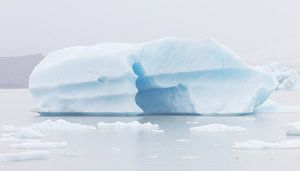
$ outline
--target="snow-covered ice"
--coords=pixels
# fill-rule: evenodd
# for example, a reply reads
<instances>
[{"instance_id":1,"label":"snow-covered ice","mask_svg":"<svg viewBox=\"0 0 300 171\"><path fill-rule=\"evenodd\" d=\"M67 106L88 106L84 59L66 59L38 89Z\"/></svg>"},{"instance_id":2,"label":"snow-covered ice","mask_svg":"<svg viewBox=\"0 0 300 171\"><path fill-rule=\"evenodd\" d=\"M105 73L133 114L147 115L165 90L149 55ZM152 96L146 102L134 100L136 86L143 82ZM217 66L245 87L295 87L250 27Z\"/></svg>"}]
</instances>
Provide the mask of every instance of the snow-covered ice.
<instances>
[{"instance_id":1,"label":"snow-covered ice","mask_svg":"<svg viewBox=\"0 0 300 171\"><path fill-rule=\"evenodd\" d=\"M300 121L299 121L292 123L288 123L286 126L286 130L287 134L292 135L300 135Z\"/></svg>"},{"instance_id":2,"label":"snow-covered ice","mask_svg":"<svg viewBox=\"0 0 300 171\"><path fill-rule=\"evenodd\" d=\"M97 124L97 128L100 129L114 129L127 130L125 129L134 130L150 130L150 131L159 129L159 125L157 124L153 124L149 122L145 123L141 123L137 121L127 122L128 123L124 122L117 121L112 123L104 122L100 122Z\"/></svg>"},{"instance_id":3,"label":"snow-covered ice","mask_svg":"<svg viewBox=\"0 0 300 171\"><path fill-rule=\"evenodd\" d=\"M21 142L23 143L19 143L11 144L10 143L9 148L18 149L33 149L31 148L35 149L48 148L66 148L68 143L66 142L23 142L25 143Z\"/></svg>"},{"instance_id":4,"label":"snow-covered ice","mask_svg":"<svg viewBox=\"0 0 300 171\"><path fill-rule=\"evenodd\" d=\"M193 40L174 38L163 38L156 41L136 44L114 43L103 43L92 46L79 46L67 48L50 53L45 59L36 66L30 77L29 86L34 99L34 111L44 114L97 113L112 114L120 114L159 113L190 113L213 114L231 114L250 113L267 99L272 92L277 89L279 82L271 74L252 67L243 62L240 57L224 46L211 39Z\"/></svg>"},{"instance_id":5,"label":"snow-covered ice","mask_svg":"<svg viewBox=\"0 0 300 171\"><path fill-rule=\"evenodd\" d=\"M29 152L24 152L8 153L0 154L0 161L18 161L27 160L42 159L47 158L50 153L51 152L45 151L27 151Z\"/></svg>"},{"instance_id":6,"label":"snow-covered ice","mask_svg":"<svg viewBox=\"0 0 300 171\"><path fill-rule=\"evenodd\" d=\"M300 140L296 139L288 139L290 140L286 140L278 142L267 142L259 140L250 140L243 142L235 142L235 143L232 147L232 148L237 149L289 149L300 148Z\"/></svg>"},{"instance_id":7,"label":"snow-covered ice","mask_svg":"<svg viewBox=\"0 0 300 171\"><path fill-rule=\"evenodd\" d=\"M95 130L96 128L95 126L91 125L87 125L76 123L71 122L61 119L59 119L55 121L49 120L45 120L47 121L33 123L33 124L28 127L32 128L36 130L45 131L49 131L66 130Z\"/></svg>"},{"instance_id":8,"label":"snow-covered ice","mask_svg":"<svg viewBox=\"0 0 300 171\"><path fill-rule=\"evenodd\" d=\"M190 128L191 131L195 132L212 133L218 133L235 132L240 132L247 131L247 129L243 127L237 126L233 126L216 123L212 123L214 124L202 125L204 126L194 127Z\"/></svg>"}]
</instances>

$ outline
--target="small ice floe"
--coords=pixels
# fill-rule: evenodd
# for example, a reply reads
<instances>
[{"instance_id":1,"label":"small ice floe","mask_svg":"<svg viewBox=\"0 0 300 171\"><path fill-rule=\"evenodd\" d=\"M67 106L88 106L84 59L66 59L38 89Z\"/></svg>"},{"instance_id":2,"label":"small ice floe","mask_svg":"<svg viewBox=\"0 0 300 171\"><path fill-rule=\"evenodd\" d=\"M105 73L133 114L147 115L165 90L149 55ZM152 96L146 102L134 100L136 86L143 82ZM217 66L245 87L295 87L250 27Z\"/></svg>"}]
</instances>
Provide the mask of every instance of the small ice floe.
<instances>
[{"instance_id":1,"label":"small ice floe","mask_svg":"<svg viewBox=\"0 0 300 171\"><path fill-rule=\"evenodd\" d=\"M76 157L80 157L85 155L85 151L83 150L62 150L64 151L60 151L59 154L60 156L67 157L72 157L70 158Z\"/></svg>"},{"instance_id":2,"label":"small ice floe","mask_svg":"<svg viewBox=\"0 0 300 171\"><path fill-rule=\"evenodd\" d=\"M30 160L39 159L43 159L47 158L50 153L51 152L45 151L29 151L27 152L10 153L8 153L0 154L0 161L4 162L5 161L15 161Z\"/></svg>"},{"instance_id":3,"label":"small ice floe","mask_svg":"<svg viewBox=\"0 0 300 171\"><path fill-rule=\"evenodd\" d=\"M151 130L151 133L154 134L160 134L166 132L164 130L158 129L155 129Z\"/></svg>"},{"instance_id":4,"label":"small ice floe","mask_svg":"<svg viewBox=\"0 0 300 171\"><path fill-rule=\"evenodd\" d=\"M44 137L44 134L31 128L26 127L22 126L6 125L4 125L1 127L4 132L8 132L5 134L1 134L8 137L9 136L19 138L39 138Z\"/></svg>"},{"instance_id":5,"label":"small ice floe","mask_svg":"<svg viewBox=\"0 0 300 171\"><path fill-rule=\"evenodd\" d=\"M97 124L97 128L100 129L114 129L125 130L123 129L132 130L155 130L159 129L159 125L157 124L153 124L149 122L145 123L141 123L137 121L128 122L128 123L117 121L113 123L100 122Z\"/></svg>"},{"instance_id":6,"label":"small ice floe","mask_svg":"<svg viewBox=\"0 0 300 171\"><path fill-rule=\"evenodd\" d=\"M194 132L212 133L219 133L234 132L238 132L247 131L247 129L239 126L231 126L222 124L215 123L211 124L197 127L193 127L189 129Z\"/></svg>"},{"instance_id":7,"label":"small ice floe","mask_svg":"<svg viewBox=\"0 0 300 171\"><path fill-rule=\"evenodd\" d=\"M188 155L186 156L181 156L181 159L188 160L198 159L199 157L200 156Z\"/></svg>"},{"instance_id":8,"label":"small ice floe","mask_svg":"<svg viewBox=\"0 0 300 171\"><path fill-rule=\"evenodd\" d=\"M11 148L16 149L37 149L48 148L46 149L55 148L65 148L67 146L67 142L24 142L20 143L11 144L7 147Z\"/></svg>"},{"instance_id":9,"label":"small ice floe","mask_svg":"<svg viewBox=\"0 0 300 171\"><path fill-rule=\"evenodd\" d=\"M177 142L190 142L192 140L190 139L176 139Z\"/></svg>"},{"instance_id":10,"label":"small ice floe","mask_svg":"<svg viewBox=\"0 0 300 171\"><path fill-rule=\"evenodd\" d=\"M158 155L149 155L148 158L151 159L157 159L158 157Z\"/></svg>"},{"instance_id":11,"label":"small ice floe","mask_svg":"<svg viewBox=\"0 0 300 171\"><path fill-rule=\"evenodd\" d=\"M288 123L286 126L286 130L287 134L292 135L300 135L300 121L299 121L292 123Z\"/></svg>"},{"instance_id":12,"label":"small ice floe","mask_svg":"<svg viewBox=\"0 0 300 171\"><path fill-rule=\"evenodd\" d=\"M120 148L114 147L112 149L113 153L118 153L122 150Z\"/></svg>"},{"instance_id":13,"label":"small ice floe","mask_svg":"<svg viewBox=\"0 0 300 171\"><path fill-rule=\"evenodd\" d=\"M246 117L245 120L251 121L255 121L257 119L253 117Z\"/></svg>"},{"instance_id":14,"label":"small ice floe","mask_svg":"<svg viewBox=\"0 0 300 171\"><path fill-rule=\"evenodd\" d=\"M187 124L198 124L200 122L196 121L187 121Z\"/></svg>"},{"instance_id":15,"label":"small ice floe","mask_svg":"<svg viewBox=\"0 0 300 171\"><path fill-rule=\"evenodd\" d=\"M267 150L270 149L289 149L300 148L300 140L294 139L289 139L291 140L286 140L278 142L268 142L257 140L251 140L243 142L235 142L235 143L232 147L232 148L237 149L263 149Z\"/></svg>"},{"instance_id":16,"label":"small ice floe","mask_svg":"<svg viewBox=\"0 0 300 171\"><path fill-rule=\"evenodd\" d=\"M65 120L61 119L59 119L55 121L50 120L46 120L46 121L34 123L31 125L29 127L36 130L45 131L61 131L68 130L66 131L75 130L95 130L96 128L95 126L91 125L86 125L77 123L69 122Z\"/></svg>"},{"instance_id":17,"label":"small ice floe","mask_svg":"<svg viewBox=\"0 0 300 171\"><path fill-rule=\"evenodd\" d=\"M0 143L16 143L21 141L21 139L13 137L8 137L6 138L0 138Z\"/></svg>"}]
</instances>

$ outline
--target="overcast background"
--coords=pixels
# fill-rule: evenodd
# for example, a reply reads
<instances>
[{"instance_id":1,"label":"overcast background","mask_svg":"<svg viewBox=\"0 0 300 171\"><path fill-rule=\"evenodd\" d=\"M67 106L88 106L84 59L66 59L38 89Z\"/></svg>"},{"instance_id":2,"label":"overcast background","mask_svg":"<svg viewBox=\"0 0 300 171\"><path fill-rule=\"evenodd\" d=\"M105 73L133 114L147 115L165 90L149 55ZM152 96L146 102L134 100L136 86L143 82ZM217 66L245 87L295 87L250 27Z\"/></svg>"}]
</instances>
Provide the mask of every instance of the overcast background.
<instances>
[{"instance_id":1,"label":"overcast background","mask_svg":"<svg viewBox=\"0 0 300 171\"><path fill-rule=\"evenodd\" d=\"M77 0L0 0L0 56L15 56L39 53L46 54L50 51L76 45L89 45L107 41L126 42L135 42L148 41L167 36L173 36L187 38L196 38L211 37L219 41L235 51L244 59L253 63L258 60L274 62L273 58L282 63L288 59L299 63L300 51L299 43L300 39L300 2L295 0L183 0Z\"/></svg>"}]
</instances>

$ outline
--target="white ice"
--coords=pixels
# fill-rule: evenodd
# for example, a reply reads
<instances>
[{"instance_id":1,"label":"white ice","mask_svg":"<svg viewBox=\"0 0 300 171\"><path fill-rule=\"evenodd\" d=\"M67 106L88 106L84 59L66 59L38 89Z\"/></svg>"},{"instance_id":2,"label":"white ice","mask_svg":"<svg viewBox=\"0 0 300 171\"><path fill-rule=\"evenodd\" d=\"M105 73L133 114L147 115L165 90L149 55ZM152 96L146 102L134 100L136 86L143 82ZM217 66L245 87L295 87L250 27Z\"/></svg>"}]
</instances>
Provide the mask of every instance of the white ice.
<instances>
[{"instance_id":1,"label":"white ice","mask_svg":"<svg viewBox=\"0 0 300 171\"><path fill-rule=\"evenodd\" d=\"M250 140L243 142L235 142L235 143L232 147L232 148L237 149L289 149L300 148L300 140L294 139L288 139L290 140L286 140L278 142L267 142L259 140Z\"/></svg>"},{"instance_id":2,"label":"white ice","mask_svg":"<svg viewBox=\"0 0 300 171\"><path fill-rule=\"evenodd\" d=\"M286 126L286 130L287 134L292 135L300 135L300 121L299 121L292 123L288 123Z\"/></svg>"},{"instance_id":3,"label":"white ice","mask_svg":"<svg viewBox=\"0 0 300 171\"><path fill-rule=\"evenodd\" d=\"M212 123L214 124L202 125L204 126L194 127L190 128L190 130L194 132L211 133L218 133L235 132L240 132L247 131L247 129L239 126L233 126L216 123Z\"/></svg>"},{"instance_id":4,"label":"white ice","mask_svg":"<svg viewBox=\"0 0 300 171\"><path fill-rule=\"evenodd\" d=\"M279 82L269 73L252 67L242 61L240 57L224 46L211 39L193 40L174 38L164 38L151 42L134 44L116 43L103 43L92 46L80 46L67 48L50 53L43 61L36 66L30 78L29 86L34 99L34 111L47 115L70 114L78 113L84 114L88 113L107 114L111 115L116 114L135 115L141 113L185 113L218 114L231 114L252 113L254 109L265 101L273 91L277 89Z\"/></svg>"},{"instance_id":5,"label":"white ice","mask_svg":"<svg viewBox=\"0 0 300 171\"><path fill-rule=\"evenodd\" d=\"M0 161L16 161L27 160L42 159L47 158L50 153L51 152L45 151L27 151L29 152L24 152L8 153L0 154Z\"/></svg>"}]
</instances>

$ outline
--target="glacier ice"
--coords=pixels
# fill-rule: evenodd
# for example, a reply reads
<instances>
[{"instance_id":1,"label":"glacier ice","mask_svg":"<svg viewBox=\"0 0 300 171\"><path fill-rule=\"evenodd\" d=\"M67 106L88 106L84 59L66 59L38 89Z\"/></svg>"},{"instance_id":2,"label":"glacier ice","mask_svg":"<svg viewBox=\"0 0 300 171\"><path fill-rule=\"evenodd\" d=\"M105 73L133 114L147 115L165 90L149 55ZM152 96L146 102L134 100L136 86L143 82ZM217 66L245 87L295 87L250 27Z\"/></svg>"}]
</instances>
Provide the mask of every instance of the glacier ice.
<instances>
[{"instance_id":1,"label":"glacier ice","mask_svg":"<svg viewBox=\"0 0 300 171\"><path fill-rule=\"evenodd\" d=\"M29 85L35 104L33 110L42 114L102 114L112 115L117 114L135 115L141 113L189 113L212 114L231 114L250 113L267 99L271 92L278 88L279 83L275 78L266 72L252 67L243 62L237 55L222 45L211 39L193 40L174 38L164 38L155 41L135 44L115 43L103 43L92 46L76 46L49 53L46 58L37 65L31 75Z\"/></svg>"}]
</instances>

